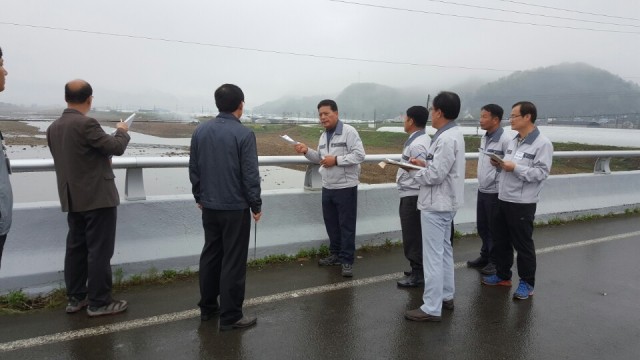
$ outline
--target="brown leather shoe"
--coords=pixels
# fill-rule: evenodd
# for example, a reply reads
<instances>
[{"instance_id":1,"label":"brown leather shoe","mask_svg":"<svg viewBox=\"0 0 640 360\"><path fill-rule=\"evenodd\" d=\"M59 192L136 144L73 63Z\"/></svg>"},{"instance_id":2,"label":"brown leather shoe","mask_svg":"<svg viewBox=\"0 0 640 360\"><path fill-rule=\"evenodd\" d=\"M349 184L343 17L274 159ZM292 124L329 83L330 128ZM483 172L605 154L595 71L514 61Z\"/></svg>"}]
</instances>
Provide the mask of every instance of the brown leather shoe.
<instances>
[{"instance_id":1,"label":"brown leather shoe","mask_svg":"<svg viewBox=\"0 0 640 360\"><path fill-rule=\"evenodd\" d=\"M454 310L454 300L452 299L450 300L443 300L442 307L443 309L450 310Z\"/></svg>"},{"instance_id":2,"label":"brown leather shoe","mask_svg":"<svg viewBox=\"0 0 640 360\"><path fill-rule=\"evenodd\" d=\"M220 331L224 331L236 329L242 329L250 327L257 324L257 318L255 317L249 317L245 316L233 324L225 325L220 324Z\"/></svg>"},{"instance_id":3,"label":"brown leather shoe","mask_svg":"<svg viewBox=\"0 0 640 360\"><path fill-rule=\"evenodd\" d=\"M406 311L404 316L407 320L423 322L440 322L442 317L433 315L426 313L419 308L416 309L407 311Z\"/></svg>"}]
</instances>

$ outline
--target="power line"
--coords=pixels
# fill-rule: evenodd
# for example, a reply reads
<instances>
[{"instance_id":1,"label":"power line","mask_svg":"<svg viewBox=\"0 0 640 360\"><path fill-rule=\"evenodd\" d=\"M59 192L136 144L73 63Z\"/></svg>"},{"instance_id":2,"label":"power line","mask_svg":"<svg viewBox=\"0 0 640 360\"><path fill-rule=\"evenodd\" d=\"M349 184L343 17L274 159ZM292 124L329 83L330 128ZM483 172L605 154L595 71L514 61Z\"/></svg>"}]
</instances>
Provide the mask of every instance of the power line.
<instances>
[{"instance_id":1,"label":"power line","mask_svg":"<svg viewBox=\"0 0 640 360\"><path fill-rule=\"evenodd\" d=\"M96 35L155 41L204 46L255 52L304 57L361 62L382 64L424 67L449 68L453 69L476 70L481 70L499 72L512 72L517 71L512 69L503 69L476 67L459 66L449 65L388 61L384 60L344 57L293 52L235 46L185 40L146 36L86 30L48 26L8 22L0 21L0 25L8 25L12 26L61 31L79 33Z\"/></svg>"},{"instance_id":2,"label":"power line","mask_svg":"<svg viewBox=\"0 0 640 360\"><path fill-rule=\"evenodd\" d=\"M520 70L462 66L404 62L400 62L384 60L360 58L355 58L313 54L274 50L243 47L202 42L146 36L86 30L48 26L41 25L27 24L0 21L0 25L5 25L30 28L78 33L125 38L183 44L188 45L194 45L246 51L313 58L359 62L392 65L398 65L420 67L429 67L455 69L470 70L479 70L497 72L514 72ZM640 78L640 76L626 76L625 78Z\"/></svg>"},{"instance_id":3,"label":"power line","mask_svg":"<svg viewBox=\"0 0 640 360\"><path fill-rule=\"evenodd\" d=\"M586 12L573 9L560 8L556 7L541 5L528 3L524 2L509 0L496 0L499 1L528 6L554 10L581 14L611 18L622 19L627 20L640 21L640 19L636 18L616 16L612 15L597 13Z\"/></svg>"},{"instance_id":4,"label":"power line","mask_svg":"<svg viewBox=\"0 0 640 360\"><path fill-rule=\"evenodd\" d=\"M626 24L606 22L602 21L581 19L543 14L532 13L515 10L510 10L498 8L460 3L450 1L438 0L423 0L425 1L453 5L457 6L474 8L502 12L511 13L549 18L562 20L566 20L582 22L600 24L605 25L624 26L631 27L640 28L640 25ZM328 0L333 1L335 0Z\"/></svg>"},{"instance_id":5,"label":"power line","mask_svg":"<svg viewBox=\"0 0 640 360\"><path fill-rule=\"evenodd\" d=\"M507 23L519 25L526 25L564 29L579 30L583 30L597 32L617 33L638 35L640 32L634 31L615 30L607 29L600 29L581 27L566 26L519 21L497 19L493 19L484 17L471 16L429 11L388 6L364 3L342 0L328 0L328 1L366 7L400 11L444 16L477 20L502 23Z\"/></svg>"}]
</instances>

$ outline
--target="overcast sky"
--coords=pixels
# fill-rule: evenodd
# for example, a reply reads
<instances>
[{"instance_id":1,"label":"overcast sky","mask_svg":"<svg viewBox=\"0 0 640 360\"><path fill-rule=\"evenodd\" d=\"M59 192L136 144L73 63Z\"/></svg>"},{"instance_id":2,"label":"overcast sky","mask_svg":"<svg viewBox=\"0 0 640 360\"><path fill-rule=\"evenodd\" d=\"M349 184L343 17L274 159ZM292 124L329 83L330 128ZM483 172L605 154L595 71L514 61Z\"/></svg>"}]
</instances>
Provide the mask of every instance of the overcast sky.
<instances>
[{"instance_id":1,"label":"overcast sky","mask_svg":"<svg viewBox=\"0 0 640 360\"><path fill-rule=\"evenodd\" d=\"M516 71L568 62L583 62L609 71L631 81L640 82L640 2L636 0L522 0L518 2L499 0L355 0L360 4L374 4L380 8L327 0L134 0L87 1L3 0L0 4L0 41L8 73L6 89L0 96L0 102L51 104L63 105L63 84L70 79L83 78L93 85L96 106L117 106L123 108L152 107L193 111L213 106L213 91L224 82L235 83L244 89L248 108L288 95L336 94L353 82L373 82L396 87L416 87L443 89L469 79L494 80ZM48 29L44 27L128 35L124 37ZM537 26L533 24L618 31L606 32ZM504 9L510 12L459 6L453 3ZM553 18L553 16L607 23L603 24ZM539 6L569 9L574 11L559 11ZM369 61L352 61L334 58L364 59ZM281 53L295 53L313 56L296 56ZM168 41L149 40L139 37L172 40ZM584 12L609 15L603 16L588 15ZM467 17L492 19L496 22Z\"/></svg>"}]
</instances>

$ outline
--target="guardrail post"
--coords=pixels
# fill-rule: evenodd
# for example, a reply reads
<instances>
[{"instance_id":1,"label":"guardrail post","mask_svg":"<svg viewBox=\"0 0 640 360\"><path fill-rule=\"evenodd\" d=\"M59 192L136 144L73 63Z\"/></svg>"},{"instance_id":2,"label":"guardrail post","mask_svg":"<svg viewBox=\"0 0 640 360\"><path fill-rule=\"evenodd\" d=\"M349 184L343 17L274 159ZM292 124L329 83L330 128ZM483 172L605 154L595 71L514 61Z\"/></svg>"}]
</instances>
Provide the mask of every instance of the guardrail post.
<instances>
[{"instance_id":1,"label":"guardrail post","mask_svg":"<svg viewBox=\"0 0 640 360\"><path fill-rule=\"evenodd\" d=\"M146 196L144 187L143 176L143 168L126 168L125 189L125 198L128 200L146 200Z\"/></svg>"},{"instance_id":2,"label":"guardrail post","mask_svg":"<svg viewBox=\"0 0 640 360\"><path fill-rule=\"evenodd\" d=\"M318 171L321 165L315 164L307 165L304 183L304 188L307 190L320 190L322 187L322 180L321 176Z\"/></svg>"},{"instance_id":3,"label":"guardrail post","mask_svg":"<svg viewBox=\"0 0 640 360\"><path fill-rule=\"evenodd\" d=\"M597 158L594 168L594 173L599 174L610 174L611 172L610 167L610 163L611 157L608 157L604 158Z\"/></svg>"}]
</instances>

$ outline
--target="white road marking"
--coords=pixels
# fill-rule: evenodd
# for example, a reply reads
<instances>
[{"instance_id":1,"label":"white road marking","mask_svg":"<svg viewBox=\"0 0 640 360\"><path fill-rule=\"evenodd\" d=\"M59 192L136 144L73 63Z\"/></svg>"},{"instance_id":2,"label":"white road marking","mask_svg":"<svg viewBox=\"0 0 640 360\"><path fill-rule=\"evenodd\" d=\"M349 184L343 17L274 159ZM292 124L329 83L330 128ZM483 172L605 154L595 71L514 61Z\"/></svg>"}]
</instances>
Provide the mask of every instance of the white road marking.
<instances>
[{"instance_id":1,"label":"white road marking","mask_svg":"<svg viewBox=\"0 0 640 360\"><path fill-rule=\"evenodd\" d=\"M64 332L8 342L0 344L0 352L11 351L84 338L157 325L199 317L200 313L199 308L185 311L166 314L83 329ZM247 307L286 300L344 289L362 286L399 279L404 276L402 272L347 281L291 291L249 299L243 304ZM548 247L536 250L536 254L542 254L591 245L640 236L640 231L626 233L567 244ZM466 262L459 262L454 265L455 269L466 267Z\"/></svg>"}]
</instances>

